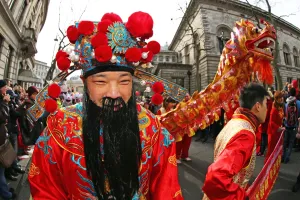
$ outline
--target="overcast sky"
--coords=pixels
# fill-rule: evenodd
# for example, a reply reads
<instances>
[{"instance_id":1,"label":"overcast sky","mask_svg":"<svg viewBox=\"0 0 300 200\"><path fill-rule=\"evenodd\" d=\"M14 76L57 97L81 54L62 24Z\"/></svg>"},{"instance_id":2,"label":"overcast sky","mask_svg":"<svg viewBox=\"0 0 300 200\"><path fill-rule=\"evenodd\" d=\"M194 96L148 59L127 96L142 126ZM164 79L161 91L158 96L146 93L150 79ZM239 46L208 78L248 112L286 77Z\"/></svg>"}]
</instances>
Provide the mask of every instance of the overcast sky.
<instances>
[{"instance_id":1,"label":"overcast sky","mask_svg":"<svg viewBox=\"0 0 300 200\"><path fill-rule=\"evenodd\" d=\"M148 12L153 17L154 23L154 36L150 39L157 40L162 46L167 42L170 44L180 22L182 14L178 9L180 4L183 8L188 0L111 0L51 0L49 5L47 18L44 26L38 38L36 59L48 63L50 66L54 50L59 44L55 45L54 39L58 33L59 12L59 8L61 8L60 15L60 26L63 31L66 31L67 27L79 19L81 14L86 6L86 10L82 16L81 20L99 21L105 12L116 12L126 22L128 18L133 12L140 11ZM293 13L297 14L284 19L299 27L300 27L300 0L269 0L273 6L273 13L279 16ZM265 9L265 5L261 4L259 6ZM258 0L248 0L251 2L255 2Z\"/></svg>"}]
</instances>

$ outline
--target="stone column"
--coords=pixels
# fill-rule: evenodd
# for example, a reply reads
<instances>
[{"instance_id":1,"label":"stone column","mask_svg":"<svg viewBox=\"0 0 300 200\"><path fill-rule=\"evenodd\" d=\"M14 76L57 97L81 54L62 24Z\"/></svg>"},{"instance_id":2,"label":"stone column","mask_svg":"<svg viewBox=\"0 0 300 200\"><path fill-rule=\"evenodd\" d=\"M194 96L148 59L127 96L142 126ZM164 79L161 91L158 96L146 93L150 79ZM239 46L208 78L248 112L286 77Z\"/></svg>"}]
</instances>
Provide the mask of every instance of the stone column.
<instances>
[{"instance_id":1,"label":"stone column","mask_svg":"<svg viewBox=\"0 0 300 200\"><path fill-rule=\"evenodd\" d=\"M20 24L19 23L19 28L20 26L21 30L23 30L23 27L25 23L25 20L28 20L28 17L30 14L29 10L30 11L32 6L32 2L29 2L26 7L24 13L25 14L21 16L22 18L22 20Z\"/></svg>"},{"instance_id":2,"label":"stone column","mask_svg":"<svg viewBox=\"0 0 300 200\"><path fill-rule=\"evenodd\" d=\"M37 12L36 12L34 21L32 25L32 28L36 29L37 28L36 25L37 27L37 22L39 18L39 16L41 12L43 2L41 1L39 1L38 4L37 8Z\"/></svg>"}]
</instances>

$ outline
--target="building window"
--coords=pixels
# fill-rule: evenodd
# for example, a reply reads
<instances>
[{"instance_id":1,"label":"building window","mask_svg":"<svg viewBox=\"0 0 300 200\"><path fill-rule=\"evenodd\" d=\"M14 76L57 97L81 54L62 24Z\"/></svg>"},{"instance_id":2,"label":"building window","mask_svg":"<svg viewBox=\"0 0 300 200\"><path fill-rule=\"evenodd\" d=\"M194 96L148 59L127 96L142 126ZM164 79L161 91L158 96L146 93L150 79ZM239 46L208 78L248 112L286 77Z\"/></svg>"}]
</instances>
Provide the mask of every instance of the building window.
<instances>
[{"instance_id":1,"label":"building window","mask_svg":"<svg viewBox=\"0 0 300 200\"><path fill-rule=\"evenodd\" d=\"M180 78L177 77L173 78L172 77L172 82L173 82L183 87L184 87L184 78Z\"/></svg>"},{"instance_id":2,"label":"building window","mask_svg":"<svg viewBox=\"0 0 300 200\"><path fill-rule=\"evenodd\" d=\"M11 65L13 56L13 49L10 45L6 55L5 69L4 72L4 78L9 78L9 72L10 70L8 69L11 69Z\"/></svg>"},{"instance_id":3,"label":"building window","mask_svg":"<svg viewBox=\"0 0 300 200\"><path fill-rule=\"evenodd\" d=\"M172 56L172 62L175 63L176 63L176 56Z\"/></svg>"},{"instance_id":4,"label":"building window","mask_svg":"<svg viewBox=\"0 0 300 200\"><path fill-rule=\"evenodd\" d=\"M290 83L292 82L292 77L287 77L287 82Z\"/></svg>"},{"instance_id":5,"label":"building window","mask_svg":"<svg viewBox=\"0 0 300 200\"><path fill-rule=\"evenodd\" d=\"M163 56L159 56L159 61L162 62L163 62Z\"/></svg>"},{"instance_id":6,"label":"building window","mask_svg":"<svg viewBox=\"0 0 300 200\"><path fill-rule=\"evenodd\" d=\"M293 52L294 61L295 67L299 67L299 57L297 49L294 47Z\"/></svg>"},{"instance_id":7,"label":"building window","mask_svg":"<svg viewBox=\"0 0 300 200\"><path fill-rule=\"evenodd\" d=\"M166 56L165 59L166 62L170 62L170 57L168 56Z\"/></svg>"},{"instance_id":8,"label":"building window","mask_svg":"<svg viewBox=\"0 0 300 200\"><path fill-rule=\"evenodd\" d=\"M223 49L226 43L230 38L231 30L227 28L223 27L222 27L218 29L217 33L217 37L219 45L219 51L221 55L223 50Z\"/></svg>"},{"instance_id":9,"label":"building window","mask_svg":"<svg viewBox=\"0 0 300 200\"><path fill-rule=\"evenodd\" d=\"M286 65L291 65L290 52L289 48L285 43L283 46L283 50L284 60Z\"/></svg>"}]
</instances>

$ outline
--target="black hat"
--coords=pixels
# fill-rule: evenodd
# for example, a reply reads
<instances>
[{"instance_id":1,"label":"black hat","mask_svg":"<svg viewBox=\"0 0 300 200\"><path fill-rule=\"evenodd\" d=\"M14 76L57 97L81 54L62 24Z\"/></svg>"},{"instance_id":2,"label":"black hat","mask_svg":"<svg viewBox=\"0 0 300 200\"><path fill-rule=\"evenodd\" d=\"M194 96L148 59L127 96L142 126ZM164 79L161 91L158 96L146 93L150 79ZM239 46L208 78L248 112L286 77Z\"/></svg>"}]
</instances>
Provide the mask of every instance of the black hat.
<instances>
[{"instance_id":1,"label":"black hat","mask_svg":"<svg viewBox=\"0 0 300 200\"><path fill-rule=\"evenodd\" d=\"M7 85L6 81L4 80L0 80L0 88L1 88Z\"/></svg>"}]
</instances>

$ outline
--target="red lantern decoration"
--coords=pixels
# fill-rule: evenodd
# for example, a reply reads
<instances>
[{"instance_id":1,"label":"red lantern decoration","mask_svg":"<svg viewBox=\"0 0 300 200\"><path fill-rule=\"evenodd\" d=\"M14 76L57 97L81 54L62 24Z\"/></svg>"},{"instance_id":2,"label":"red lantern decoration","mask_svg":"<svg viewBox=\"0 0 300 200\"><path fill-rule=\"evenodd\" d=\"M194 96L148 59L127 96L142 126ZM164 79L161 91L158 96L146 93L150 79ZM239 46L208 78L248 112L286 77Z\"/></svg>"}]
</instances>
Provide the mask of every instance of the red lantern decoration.
<instances>
[{"instance_id":1,"label":"red lantern decoration","mask_svg":"<svg viewBox=\"0 0 300 200\"><path fill-rule=\"evenodd\" d=\"M136 62L140 61L142 55L141 54L141 50L139 48L133 47L134 48L130 48L126 51L125 56L126 60L129 62Z\"/></svg>"},{"instance_id":2,"label":"red lantern decoration","mask_svg":"<svg viewBox=\"0 0 300 200\"><path fill-rule=\"evenodd\" d=\"M151 51L152 51L153 54L158 54L159 53L161 48L160 44L156 41L151 41L147 44L147 48Z\"/></svg>"},{"instance_id":3,"label":"red lantern decoration","mask_svg":"<svg viewBox=\"0 0 300 200\"><path fill-rule=\"evenodd\" d=\"M93 33L94 29L94 23L90 21L81 21L78 25L78 33L84 35L91 35Z\"/></svg>"},{"instance_id":4,"label":"red lantern decoration","mask_svg":"<svg viewBox=\"0 0 300 200\"><path fill-rule=\"evenodd\" d=\"M140 92L138 91L136 91L135 94L136 96L140 96Z\"/></svg>"},{"instance_id":5,"label":"red lantern decoration","mask_svg":"<svg viewBox=\"0 0 300 200\"><path fill-rule=\"evenodd\" d=\"M98 32L99 34L99 32L103 33L106 33L108 29L108 28L113 22L110 20L106 19L98 23L98 28L97 26Z\"/></svg>"},{"instance_id":6,"label":"red lantern decoration","mask_svg":"<svg viewBox=\"0 0 300 200\"><path fill-rule=\"evenodd\" d=\"M96 34L91 40L91 43L94 48L94 49L101 45L108 45L108 40L106 34L99 32L101 33Z\"/></svg>"},{"instance_id":7,"label":"red lantern decoration","mask_svg":"<svg viewBox=\"0 0 300 200\"><path fill-rule=\"evenodd\" d=\"M71 26L69 26L67 30L67 36L69 40L72 44L75 44L76 40L78 39L79 35L77 28L73 25Z\"/></svg>"},{"instance_id":8,"label":"red lantern decoration","mask_svg":"<svg viewBox=\"0 0 300 200\"><path fill-rule=\"evenodd\" d=\"M95 50L95 58L100 62L108 62L112 57L112 51L111 47L110 47L106 45L102 45L98 47Z\"/></svg>"},{"instance_id":9,"label":"red lantern decoration","mask_svg":"<svg viewBox=\"0 0 300 200\"><path fill-rule=\"evenodd\" d=\"M108 13L104 14L101 20L102 21L106 20L110 20L112 22L123 22L120 16L114 13Z\"/></svg>"},{"instance_id":10,"label":"red lantern decoration","mask_svg":"<svg viewBox=\"0 0 300 200\"><path fill-rule=\"evenodd\" d=\"M71 61L66 57L61 57L57 60L57 64L58 68L62 71L65 71L69 69L70 67Z\"/></svg>"},{"instance_id":11,"label":"red lantern decoration","mask_svg":"<svg viewBox=\"0 0 300 200\"><path fill-rule=\"evenodd\" d=\"M59 58L64 57L68 57L69 55L65 52L63 50L59 50L56 55L56 60L59 60Z\"/></svg>"},{"instance_id":12,"label":"red lantern decoration","mask_svg":"<svg viewBox=\"0 0 300 200\"><path fill-rule=\"evenodd\" d=\"M145 13L140 11L134 13L128 18L128 22L126 23L126 27L127 29L133 37L140 37L144 39L147 39L153 35L153 20L151 16L147 13Z\"/></svg>"}]
</instances>

